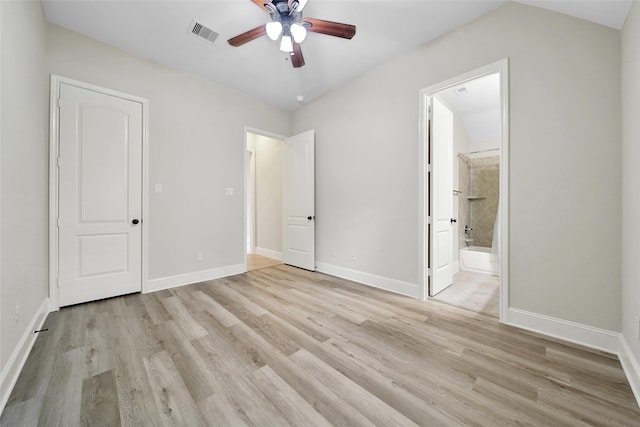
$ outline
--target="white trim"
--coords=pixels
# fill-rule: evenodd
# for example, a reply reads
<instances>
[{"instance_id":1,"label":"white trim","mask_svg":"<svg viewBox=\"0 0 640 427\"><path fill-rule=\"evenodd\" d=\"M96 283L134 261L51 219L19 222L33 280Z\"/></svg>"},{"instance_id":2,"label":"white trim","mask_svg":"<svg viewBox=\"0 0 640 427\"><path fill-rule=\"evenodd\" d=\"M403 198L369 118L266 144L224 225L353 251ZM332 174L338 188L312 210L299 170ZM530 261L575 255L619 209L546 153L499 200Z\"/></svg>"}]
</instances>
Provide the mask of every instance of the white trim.
<instances>
[{"instance_id":1,"label":"white trim","mask_svg":"<svg viewBox=\"0 0 640 427\"><path fill-rule=\"evenodd\" d=\"M634 356L624 335L620 334L619 348L618 355L620 361L627 378L629 382L637 402L640 406L640 362Z\"/></svg>"},{"instance_id":2,"label":"white trim","mask_svg":"<svg viewBox=\"0 0 640 427\"><path fill-rule=\"evenodd\" d=\"M326 263L317 262L316 271L370 286L411 297L416 298L421 298L421 290L418 284L406 282L390 278L379 276L364 272L350 269Z\"/></svg>"},{"instance_id":3,"label":"white trim","mask_svg":"<svg viewBox=\"0 0 640 427\"><path fill-rule=\"evenodd\" d=\"M4 409L6 404L28 357L38 335L33 331L40 330L47 316L49 304L48 299L45 299L37 310L0 373L0 414Z\"/></svg>"},{"instance_id":4,"label":"white trim","mask_svg":"<svg viewBox=\"0 0 640 427\"><path fill-rule=\"evenodd\" d=\"M256 177L255 173L256 169L256 147L248 148L246 153L249 153L248 163L247 182L246 184L247 190L245 194L245 202L247 207L246 212L246 224L245 222L247 236L245 245L246 247L246 253L255 253L256 220L255 216L256 188Z\"/></svg>"},{"instance_id":5,"label":"white trim","mask_svg":"<svg viewBox=\"0 0 640 427\"><path fill-rule=\"evenodd\" d=\"M258 255L259 255L271 258L282 261L283 255L281 251L276 251L269 249L259 247L255 247L254 253Z\"/></svg>"},{"instance_id":6,"label":"white trim","mask_svg":"<svg viewBox=\"0 0 640 427\"><path fill-rule=\"evenodd\" d=\"M240 274L246 272L246 264L237 264L228 266L188 273L170 276L162 278L152 279L148 280L147 286L143 293L153 292L181 286L188 285Z\"/></svg>"},{"instance_id":7,"label":"white trim","mask_svg":"<svg viewBox=\"0 0 640 427\"><path fill-rule=\"evenodd\" d=\"M142 226L142 257L141 261L142 265L141 293L146 293L147 291L149 276L149 229L148 224L150 224L149 193L148 191L150 179L149 174L149 117L149 101L143 98L139 98L142 105L142 118L143 122L142 127L143 134L142 139L142 217L140 225Z\"/></svg>"},{"instance_id":8,"label":"white trim","mask_svg":"<svg viewBox=\"0 0 640 427\"><path fill-rule=\"evenodd\" d=\"M59 115L58 100L60 93L60 85L63 83L140 103L142 107L142 185L142 246L141 263L142 261L141 292L148 292L148 234L146 225L149 221L148 184L149 179L148 140L148 113L149 103L147 99L57 75L51 73L50 82L50 120L49 137L50 141L49 160L49 311L55 311L59 309L57 280L58 274L58 234L57 223L58 201L58 184L57 161L59 150Z\"/></svg>"},{"instance_id":9,"label":"white trim","mask_svg":"<svg viewBox=\"0 0 640 427\"><path fill-rule=\"evenodd\" d=\"M532 331L556 338L618 355L619 345L619 333L578 323L514 308L509 308L508 312L508 316L504 323L520 328Z\"/></svg>"},{"instance_id":10,"label":"white trim","mask_svg":"<svg viewBox=\"0 0 640 427\"><path fill-rule=\"evenodd\" d=\"M624 335L620 333L548 316L514 308L509 308L507 317L503 322L512 326L560 339L617 355L638 404L640 406L640 361L636 359L629 346Z\"/></svg>"},{"instance_id":11,"label":"white trim","mask_svg":"<svg viewBox=\"0 0 640 427\"><path fill-rule=\"evenodd\" d=\"M509 302L509 209L509 110L509 59L505 58L496 62L447 80L430 86L420 91L419 101L419 153L418 157L419 165L419 252L419 268L418 283L420 290L420 298L426 299L428 295L428 280L426 264L427 257L426 248L427 240L425 223L428 203L427 172L428 151L426 146L428 130L427 115L427 107L429 98L438 92L468 81L490 74L499 73L500 77L502 116L502 135L500 147L501 153L500 178L500 277L500 321L504 323L508 316Z\"/></svg>"}]
</instances>

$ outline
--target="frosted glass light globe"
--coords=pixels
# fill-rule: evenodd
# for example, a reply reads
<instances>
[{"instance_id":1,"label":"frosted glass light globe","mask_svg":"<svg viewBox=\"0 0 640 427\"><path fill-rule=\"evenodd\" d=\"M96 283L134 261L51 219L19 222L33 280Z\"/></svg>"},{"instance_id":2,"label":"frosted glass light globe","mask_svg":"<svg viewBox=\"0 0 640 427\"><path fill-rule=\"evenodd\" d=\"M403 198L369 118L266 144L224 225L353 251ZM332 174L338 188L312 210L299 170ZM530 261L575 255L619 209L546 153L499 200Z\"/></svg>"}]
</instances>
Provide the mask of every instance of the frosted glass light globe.
<instances>
[{"instance_id":1,"label":"frosted glass light globe","mask_svg":"<svg viewBox=\"0 0 640 427\"><path fill-rule=\"evenodd\" d=\"M281 33L283 28L281 23L276 21L272 22L270 22L266 24L265 29L268 37L272 40L277 40Z\"/></svg>"}]
</instances>

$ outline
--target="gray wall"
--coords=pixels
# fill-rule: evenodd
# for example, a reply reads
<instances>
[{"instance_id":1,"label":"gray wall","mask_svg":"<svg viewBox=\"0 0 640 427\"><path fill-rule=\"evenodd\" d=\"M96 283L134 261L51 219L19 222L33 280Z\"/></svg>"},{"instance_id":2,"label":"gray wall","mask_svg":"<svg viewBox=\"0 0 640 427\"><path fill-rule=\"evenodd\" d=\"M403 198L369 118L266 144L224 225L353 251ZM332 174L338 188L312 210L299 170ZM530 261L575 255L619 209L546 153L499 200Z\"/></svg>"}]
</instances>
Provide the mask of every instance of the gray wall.
<instances>
[{"instance_id":1,"label":"gray wall","mask_svg":"<svg viewBox=\"0 0 640 427\"><path fill-rule=\"evenodd\" d=\"M623 231L622 288L622 330L625 338L635 356L636 361L640 362L640 341L636 334L637 317L640 317L640 242L640 229L638 225L640 214L640 134L640 66L640 3L634 2L622 32L622 112L623 170L622 191L623 203L622 226Z\"/></svg>"},{"instance_id":2,"label":"gray wall","mask_svg":"<svg viewBox=\"0 0 640 427\"><path fill-rule=\"evenodd\" d=\"M1 66L0 257L0 335L2 368L47 293L48 86L45 72L52 72L150 99L150 184L163 183L166 192L158 196L150 192L150 277L162 277L243 262L242 176L244 125L286 135L311 128L317 129L317 261L414 283L418 282L418 219L417 110L419 89L506 57L511 59L510 306L615 331L622 329L637 358L640 354L634 323L640 296L639 274L640 238L636 224L640 211L638 163L640 159L640 85L640 7L635 3L622 34L622 68L618 31L512 2L464 27L382 65L295 112L293 116L230 89L146 61L46 23L38 2L1 2ZM20 305L21 324L13 328L14 305ZM235 187L237 197L224 198L225 187ZM196 264L194 255L202 249L204 261ZM349 249L357 252L356 262L348 259ZM330 256L332 246L338 249L336 259ZM625 89L621 99L620 73ZM620 217L626 234L621 238ZM621 104L624 116L621 136Z\"/></svg>"},{"instance_id":3,"label":"gray wall","mask_svg":"<svg viewBox=\"0 0 640 427\"><path fill-rule=\"evenodd\" d=\"M244 164L244 126L265 129L278 134L289 134L290 114L229 88L139 58L54 25L49 25L47 67L50 72L149 99L149 212L146 219L149 233L149 279L160 278L244 263L244 212L243 208ZM157 182L163 185L163 193L155 194L152 189ZM225 196L225 188L234 188L234 196ZM196 252L203 252L203 261L196 261Z\"/></svg>"},{"instance_id":4,"label":"gray wall","mask_svg":"<svg viewBox=\"0 0 640 427\"><path fill-rule=\"evenodd\" d=\"M615 331L620 331L621 182L620 111L620 55L619 32L596 24L512 2L459 29L380 66L293 113L293 130L317 129L317 261L411 283L418 282L418 93L421 89L506 57L510 58L510 274L510 306L524 310ZM352 247L359 255L353 263L346 252ZM329 250L335 246L339 256L332 258Z\"/></svg>"},{"instance_id":5,"label":"gray wall","mask_svg":"<svg viewBox=\"0 0 640 427\"><path fill-rule=\"evenodd\" d=\"M260 135L256 135L256 243L256 247L277 252L282 256L282 224L283 220L282 203L282 175L283 141Z\"/></svg>"},{"instance_id":6,"label":"gray wall","mask_svg":"<svg viewBox=\"0 0 640 427\"><path fill-rule=\"evenodd\" d=\"M45 72L46 24L40 2L4 2L0 3L1 14L0 37L1 86L0 183L0 241L0 368L4 369L10 356L38 309L48 296L48 82ZM19 313L19 323L14 327L14 311L17 305Z\"/></svg>"}]
</instances>

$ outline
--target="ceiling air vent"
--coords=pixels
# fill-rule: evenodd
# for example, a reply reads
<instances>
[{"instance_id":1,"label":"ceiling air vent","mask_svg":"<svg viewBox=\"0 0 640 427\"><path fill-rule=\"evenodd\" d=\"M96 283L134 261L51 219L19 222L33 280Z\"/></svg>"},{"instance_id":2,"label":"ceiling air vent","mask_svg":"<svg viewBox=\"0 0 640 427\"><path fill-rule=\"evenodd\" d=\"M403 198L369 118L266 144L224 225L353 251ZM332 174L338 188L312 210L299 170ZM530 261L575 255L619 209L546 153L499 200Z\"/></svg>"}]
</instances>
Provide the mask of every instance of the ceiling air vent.
<instances>
[{"instance_id":1,"label":"ceiling air vent","mask_svg":"<svg viewBox=\"0 0 640 427\"><path fill-rule=\"evenodd\" d=\"M219 34L204 25L193 20L189 28L189 32L193 35L213 43Z\"/></svg>"}]
</instances>

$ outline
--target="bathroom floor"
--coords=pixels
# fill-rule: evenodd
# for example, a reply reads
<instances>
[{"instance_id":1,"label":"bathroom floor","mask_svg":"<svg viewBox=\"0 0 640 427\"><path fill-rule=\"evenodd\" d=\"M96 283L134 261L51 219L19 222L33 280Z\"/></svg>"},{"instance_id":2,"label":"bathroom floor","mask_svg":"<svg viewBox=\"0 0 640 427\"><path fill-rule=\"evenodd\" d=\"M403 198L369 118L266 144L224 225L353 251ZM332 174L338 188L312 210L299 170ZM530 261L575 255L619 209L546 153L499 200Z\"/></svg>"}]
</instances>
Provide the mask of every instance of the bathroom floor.
<instances>
[{"instance_id":1,"label":"bathroom floor","mask_svg":"<svg viewBox=\"0 0 640 427\"><path fill-rule=\"evenodd\" d=\"M453 284L436 295L433 299L473 311L490 315L495 317L499 317L499 301L500 277L479 273L464 271L460 271L453 276Z\"/></svg>"}]
</instances>

